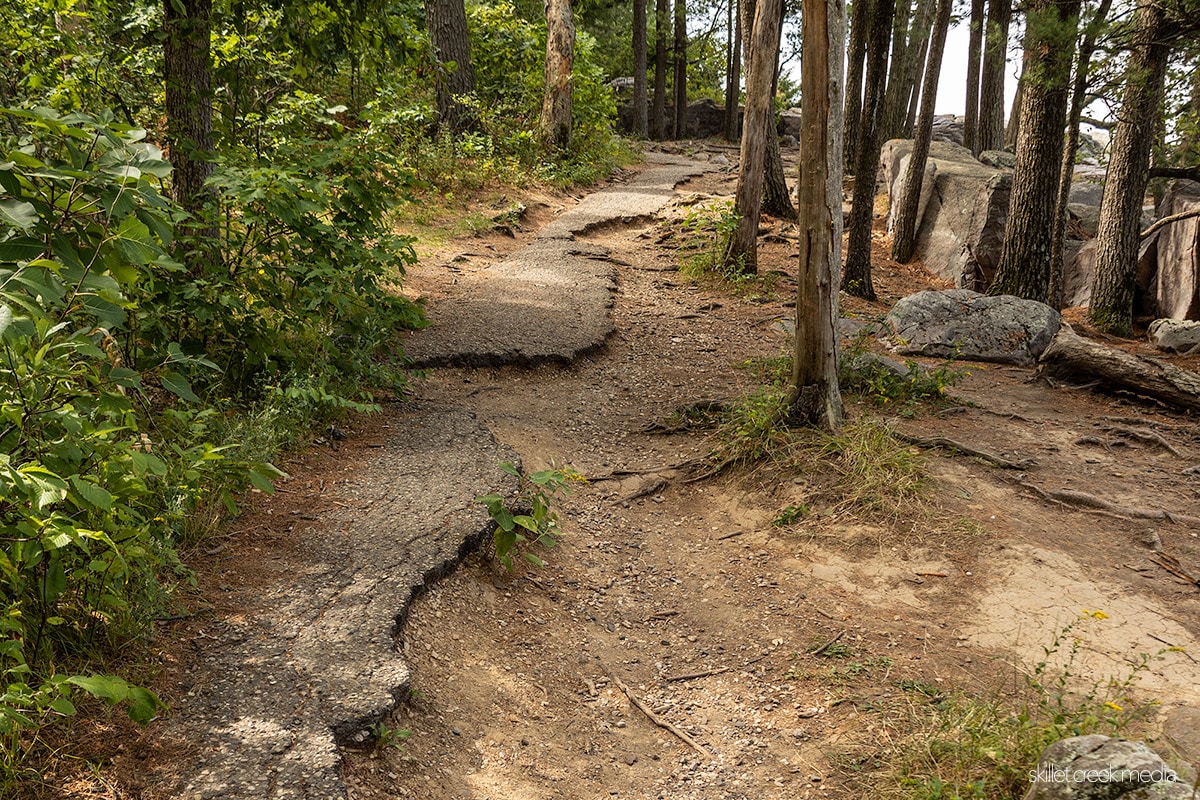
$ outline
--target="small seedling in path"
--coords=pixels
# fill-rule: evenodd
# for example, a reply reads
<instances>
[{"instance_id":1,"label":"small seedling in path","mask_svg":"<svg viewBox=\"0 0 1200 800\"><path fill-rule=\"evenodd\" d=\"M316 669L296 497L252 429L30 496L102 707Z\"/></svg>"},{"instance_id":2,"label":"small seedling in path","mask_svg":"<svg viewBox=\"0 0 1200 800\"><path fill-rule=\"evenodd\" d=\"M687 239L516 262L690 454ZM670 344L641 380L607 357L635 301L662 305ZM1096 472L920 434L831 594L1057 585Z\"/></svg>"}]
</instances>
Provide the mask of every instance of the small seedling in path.
<instances>
[{"instance_id":1,"label":"small seedling in path","mask_svg":"<svg viewBox=\"0 0 1200 800\"><path fill-rule=\"evenodd\" d=\"M497 494L490 494L475 499L484 504L497 526L493 539L498 559L509 571L513 570L512 554L530 543L552 548L557 543L558 515L550 505L557 492L570 493L569 483L584 481L583 477L571 468L544 470L524 475L511 462L503 462L498 466L503 471L519 479L519 486L515 496L505 498ZM544 561L530 552L520 552L521 557L535 566L544 566Z\"/></svg>"}]
</instances>

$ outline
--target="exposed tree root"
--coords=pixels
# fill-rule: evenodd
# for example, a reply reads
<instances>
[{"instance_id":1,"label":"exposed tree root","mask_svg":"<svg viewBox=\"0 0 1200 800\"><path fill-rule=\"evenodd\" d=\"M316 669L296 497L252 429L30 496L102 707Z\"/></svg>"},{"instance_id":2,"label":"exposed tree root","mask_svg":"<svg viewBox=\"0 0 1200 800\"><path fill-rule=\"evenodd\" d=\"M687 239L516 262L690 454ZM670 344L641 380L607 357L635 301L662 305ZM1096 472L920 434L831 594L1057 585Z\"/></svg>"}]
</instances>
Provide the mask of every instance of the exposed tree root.
<instances>
[{"instance_id":1,"label":"exposed tree root","mask_svg":"<svg viewBox=\"0 0 1200 800\"><path fill-rule=\"evenodd\" d=\"M916 437L894 429L891 431L895 437L907 443L928 448L939 448L957 452L980 459L997 467L1023 471L1036 464L1035 460L1026 458L1019 461L1012 461L995 454L981 450L946 437Z\"/></svg>"},{"instance_id":2,"label":"exposed tree root","mask_svg":"<svg viewBox=\"0 0 1200 800\"><path fill-rule=\"evenodd\" d=\"M1122 506L1083 491L1061 489L1057 490L1048 490L1026 482L1020 482L1020 486L1033 492L1045 501L1072 507L1090 513L1096 513L1128 520L1139 519L1156 519L1184 525L1200 526L1200 517L1196 517L1169 511L1164 509L1153 509Z\"/></svg>"}]
</instances>

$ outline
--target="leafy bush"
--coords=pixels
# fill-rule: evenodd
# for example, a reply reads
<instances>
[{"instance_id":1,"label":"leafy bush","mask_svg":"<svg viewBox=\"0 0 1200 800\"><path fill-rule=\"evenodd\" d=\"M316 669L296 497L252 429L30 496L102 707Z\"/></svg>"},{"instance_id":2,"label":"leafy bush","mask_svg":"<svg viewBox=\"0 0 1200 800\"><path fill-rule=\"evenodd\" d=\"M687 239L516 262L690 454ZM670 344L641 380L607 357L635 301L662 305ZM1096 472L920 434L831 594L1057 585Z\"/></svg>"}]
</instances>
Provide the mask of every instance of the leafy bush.
<instances>
[{"instance_id":1,"label":"leafy bush","mask_svg":"<svg viewBox=\"0 0 1200 800\"><path fill-rule=\"evenodd\" d=\"M869 351L869 333L857 337L841 355L839 362L839 382L844 394L857 395L877 406L889 403L912 404L923 402L941 402L947 398L948 389L970 374L966 369L954 367L951 360L929 370L910 358L905 362L906 374L901 375Z\"/></svg>"},{"instance_id":2,"label":"leafy bush","mask_svg":"<svg viewBox=\"0 0 1200 800\"><path fill-rule=\"evenodd\" d=\"M499 464L501 470L519 479L518 491L514 497L506 498L494 493L477 498L476 502L484 504L497 526L493 538L497 558L509 571L513 570L512 555L530 543L552 548L557 542L558 517L552 506L553 499L558 492L568 493L570 483L584 480L582 476L570 469L548 469L524 475L510 461ZM521 557L535 566L544 566L544 561L530 552L520 552Z\"/></svg>"}]
</instances>

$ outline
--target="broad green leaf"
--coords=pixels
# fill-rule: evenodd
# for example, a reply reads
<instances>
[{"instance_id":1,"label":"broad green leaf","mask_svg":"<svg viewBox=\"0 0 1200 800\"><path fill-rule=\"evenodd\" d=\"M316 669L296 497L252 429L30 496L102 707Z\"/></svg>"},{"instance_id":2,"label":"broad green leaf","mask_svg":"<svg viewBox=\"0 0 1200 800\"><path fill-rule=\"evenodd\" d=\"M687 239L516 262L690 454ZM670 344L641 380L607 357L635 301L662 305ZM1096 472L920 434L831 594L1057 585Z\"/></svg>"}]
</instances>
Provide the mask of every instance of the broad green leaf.
<instances>
[{"instance_id":1,"label":"broad green leaf","mask_svg":"<svg viewBox=\"0 0 1200 800\"><path fill-rule=\"evenodd\" d=\"M0 200L0 221L12 227L28 231L39 221L35 206L30 202L15 200Z\"/></svg>"},{"instance_id":2,"label":"broad green leaf","mask_svg":"<svg viewBox=\"0 0 1200 800\"><path fill-rule=\"evenodd\" d=\"M138 686L129 686L129 693L130 704L127 712L130 718L140 725L144 726L150 722L163 704L155 694L149 690Z\"/></svg>"},{"instance_id":3,"label":"broad green leaf","mask_svg":"<svg viewBox=\"0 0 1200 800\"><path fill-rule=\"evenodd\" d=\"M31 237L18 237L0 243L0 262L13 262L30 261L39 257L45 250L44 242Z\"/></svg>"},{"instance_id":4,"label":"broad green leaf","mask_svg":"<svg viewBox=\"0 0 1200 800\"><path fill-rule=\"evenodd\" d=\"M64 716L73 716L76 712L75 706L66 698L58 698L51 702L49 706L52 710Z\"/></svg>"},{"instance_id":5,"label":"broad green leaf","mask_svg":"<svg viewBox=\"0 0 1200 800\"><path fill-rule=\"evenodd\" d=\"M113 497L107 490L76 475L71 475L70 481L80 496L91 505L104 510L111 510L113 501Z\"/></svg>"},{"instance_id":6,"label":"broad green leaf","mask_svg":"<svg viewBox=\"0 0 1200 800\"><path fill-rule=\"evenodd\" d=\"M175 372L170 372L162 375L159 380L162 387L179 397L190 402L200 402L200 398L195 394L186 378Z\"/></svg>"},{"instance_id":7,"label":"broad green leaf","mask_svg":"<svg viewBox=\"0 0 1200 800\"><path fill-rule=\"evenodd\" d=\"M130 697L130 685L123 679L116 676L97 675L99 676L72 676L68 678L67 682L82 689L93 696L105 700L111 704L122 702Z\"/></svg>"},{"instance_id":8,"label":"broad green leaf","mask_svg":"<svg viewBox=\"0 0 1200 800\"><path fill-rule=\"evenodd\" d=\"M256 470L249 470L248 476L252 485L256 488L265 493L270 494L274 494L274 487L271 481L266 477Z\"/></svg>"},{"instance_id":9,"label":"broad green leaf","mask_svg":"<svg viewBox=\"0 0 1200 800\"><path fill-rule=\"evenodd\" d=\"M61 558L56 554L49 560L43 584L43 598L46 603L54 603L66 589L67 581Z\"/></svg>"}]
</instances>

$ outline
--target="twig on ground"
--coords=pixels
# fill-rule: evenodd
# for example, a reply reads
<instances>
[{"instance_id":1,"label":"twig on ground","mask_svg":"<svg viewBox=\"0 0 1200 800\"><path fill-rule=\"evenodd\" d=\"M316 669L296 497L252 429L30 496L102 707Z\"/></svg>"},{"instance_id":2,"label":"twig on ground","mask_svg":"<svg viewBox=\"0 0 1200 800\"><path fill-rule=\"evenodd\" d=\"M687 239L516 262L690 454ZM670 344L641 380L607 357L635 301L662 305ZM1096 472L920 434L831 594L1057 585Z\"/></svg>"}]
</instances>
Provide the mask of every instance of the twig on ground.
<instances>
[{"instance_id":1,"label":"twig on ground","mask_svg":"<svg viewBox=\"0 0 1200 800\"><path fill-rule=\"evenodd\" d=\"M627 496L613 502L619 503L624 502L629 502L654 494L667 487L669 483L666 478L662 478L651 482Z\"/></svg>"},{"instance_id":2,"label":"twig on ground","mask_svg":"<svg viewBox=\"0 0 1200 800\"><path fill-rule=\"evenodd\" d=\"M1189 653L1185 648L1174 644L1153 634L1148 633L1149 638L1151 638L1167 646L1177 652L1181 653L1194 663L1199 663L1196 658Z\"/></svg>"},{"instance_id":3,"label":"twig on ground","mask_svg":"<svg viewBox=\"0 0 1200 800\"><path fill-rule=\"evenodd\" d=\"M837 635L814 650L810 653L815 657L818 657L839 641L845 635L846 631L842 630Z\"/></svg>"},{"instance_id":4,"label":"twig on ground","mask_svg":"<svg viewBox=\"0 0 1200 800\"><path fill-rule=\"evenodd\" d=\"M1166 553L1160 552L1150 557L1150 560L1171 574L1185 581L1194 586L1200 587L1200 579L1187 572L1177 558Z\"/></svg>"},{"instance_id":5,"label":"twig on ground","mask_svg":"<svg viewBox=\"0 0 1200 800\"><path fill-rule=\"evenodd\" d=\"M1107 426L1103 430L1110 433L1151 443L1156 444L1180 459L1185 456L1161 435L1152 431L1138 430L1132 428Z\"/></svg>"},{"instance_id":6,"label":"twig on ground","mask_svg":"<svg viewBox=\"0 0 1200 800\"><path fill-rule=\"evenodd\" d=\"M708 750L687 733L676 726L660 718L654 711L632 692L616 674L611 671L606 670L614 682L627 697L632 704L645 714L652 723L668 731L700 753L707 758L712 757Z\"/></svg>"},{"instance_id":7,"label":"twig on ground","mask_svg":"<svg viewBox=\"0 0 1200 800\"><path fill-rule=\"evenodd\" d=\"M826 611L802 595L801 599L817 612L828 619L833 620L838 620L838 617Z\"/></svg>"},{"instance_id":8,"label":"twig on ground","mask_svg":"<svg viewBox=\"0 0 1200 800\"><path fill-rule=\"evenodd\" d=\"M716 541L722 541L734 538L743 535L746 531L735 531L730 533L717 537Z\"/></svg>"},{"instance_id":9,"label":"twig on ground","mask_svg":"<svg viewBox=\"0 0 1200 800\"><path fill-rule=\"evenodd\" d=\"M666 676L663 680L667 682L681 682L721 674L730 670L729 666L674 676Z\"/></svg>"}]
</instances>

